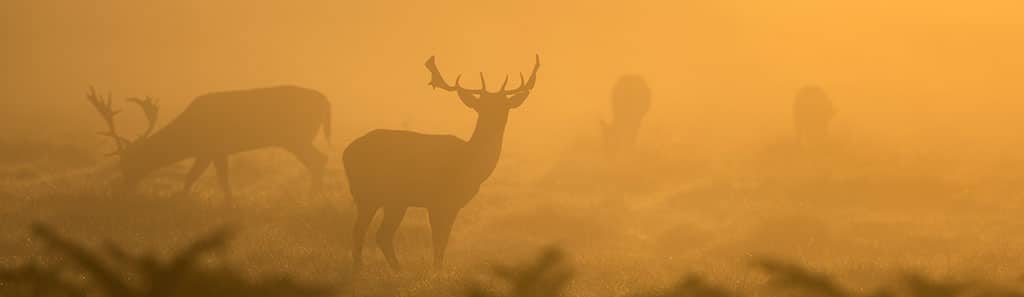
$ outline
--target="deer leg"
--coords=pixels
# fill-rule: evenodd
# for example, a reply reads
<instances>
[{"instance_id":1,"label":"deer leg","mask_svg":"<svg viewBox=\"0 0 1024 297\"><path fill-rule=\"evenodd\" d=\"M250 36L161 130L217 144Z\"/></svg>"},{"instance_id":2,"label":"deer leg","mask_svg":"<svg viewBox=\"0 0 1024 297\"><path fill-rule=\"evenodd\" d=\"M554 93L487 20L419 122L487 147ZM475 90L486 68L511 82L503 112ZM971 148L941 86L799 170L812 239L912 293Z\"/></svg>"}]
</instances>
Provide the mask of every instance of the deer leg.
<instances>
[{"instance_id":1,"label":"deer leg","mask_svg":"<svg viewBox=\"0 0 1024 297\"><path fill-rule=\"evenodd\" d=\"M197 157L194 162L192 167L188 173L187 173L185 181L182 192L187 195L192 192L192 188L195 182L209 166L211 162L211 158L201 157Z\"/></svg>"},{"instance_id":2,"label":"deer leg","mask_svg":"<svg viewBox=\"0 0 1024 297\"><path fill-rule=\"evenodd\" d=\"M376 206L370 206L358 205L357 207L356 220L354 226L352 242L353 242L352 254L353 266L353 271L358 272L361 267L362 261L362 252L365 235L370 224L378 209Z\"/></svg>"},{"instance_id":3,"label":"deer leg","mask_svg":"<svg viewBox=\"0 0 1024 297\"><path fill-rule=\"evenodd\" d=\"M224 192L225 199L231 201L233 197L229 179L229 171L228 160L227 155L221 155L214 158L213 157L213 161L216 171L219 182Z\"/></svg>"},{"instance_id":4,"label":"deer leg","mask_svg":"<svg viewBox=\"0 0 1024 297\"><path fill-rule=\"evenodd\" d=\"M434 249L434 262L435 268L440 268L442 265L445 252L450 235L458 210L438 209L429 209L429 217Z\"/></svg>"},{"instance_id":5,"label":"deer leg","mask_svg":"<svg viewBox=\"0 0 1024 297\"><path fill-rule=\"evenodd\" d=\"M318 150L310 144L289 148L286 149L297 157L297 159L310 171L312 180L311 188L311 192L315 193L321 191L324 172L327 160L327 155Z\"/></svg>"},{"instance_id":6,"label":"deer leg","mask_svg":"<svg viewBox=\"0 0 1024 297\"><path fill-rule=\"evenodd\" d=\"M396 271L400 270L399 263L395 252L393 243L395 234L406 212L407 208L403 207L385 207L383 221L377 233L377 241L378 245L388 262L390 267Z\"/></svg>"}]
</instances>

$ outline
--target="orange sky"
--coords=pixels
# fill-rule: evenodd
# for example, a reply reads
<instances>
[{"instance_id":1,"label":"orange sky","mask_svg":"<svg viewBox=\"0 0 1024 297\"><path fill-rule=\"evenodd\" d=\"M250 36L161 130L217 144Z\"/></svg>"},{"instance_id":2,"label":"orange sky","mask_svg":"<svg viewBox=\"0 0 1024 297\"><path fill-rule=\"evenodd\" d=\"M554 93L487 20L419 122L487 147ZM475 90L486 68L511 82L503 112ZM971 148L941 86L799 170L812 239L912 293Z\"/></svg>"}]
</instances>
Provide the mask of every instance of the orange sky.
<instances>
[{"instance_id":1,"label":"orange sky","mask_svg":"<svg viewBox=\"0 0 1024 297\"><path fill-rule=\"evenodd\" d=\"M510 140L564 139L595 128L598 119L605 116L612 84L620 74L645 74L653 88L654 104L650 125L678 132L680 138L713 130L739 139L786 133L790 100L799 86L815 82L829 91L840 111L836 129L892 140L894 145L982 144L995 148L1014 144L1024 121L1024 86L1024 2L988 0L938 4L931 1L832 1L791 0L771 1L538 1L305 1L304 5L275 1L86 1L14 0L3 3L5 90L13 110L54 110L87 117L92 116L80 97L89 85L113 90L116 96L152 95L165 99L165 113L177 113L189 99L206 92L292 83L320 90L333 99L342 137L352 137L370 128L410 126L425 132L469 134L473 117L452 95L426 87L429 75L421 63L434 54L446 76L484 71L491 80L530 69L534 53L540 53L542 66L536 91L521 110L512 114Z\"/></svg>"}]
</instances>

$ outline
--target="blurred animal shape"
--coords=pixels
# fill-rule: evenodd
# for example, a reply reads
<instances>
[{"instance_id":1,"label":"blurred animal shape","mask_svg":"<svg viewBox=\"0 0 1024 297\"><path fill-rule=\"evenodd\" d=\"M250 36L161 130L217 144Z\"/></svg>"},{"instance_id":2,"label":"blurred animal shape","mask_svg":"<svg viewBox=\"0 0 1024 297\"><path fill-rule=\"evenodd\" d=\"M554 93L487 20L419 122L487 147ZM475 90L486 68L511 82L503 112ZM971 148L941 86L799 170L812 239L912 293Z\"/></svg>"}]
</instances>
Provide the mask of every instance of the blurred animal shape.
<instances>
[{"instance_id":1,"label":"blurred animal shape","mask_svg":"<svg viewBox=\"0 0 1024 297\"><path fill-rule=\"evenodd\" d=\"M357 211L353 235L352 259L357 272L361 264L362 247L368 225L379 209L383 209L383 220L377 234L377 242L392 269L398 270L399 266L393 243L395 233L408 207L422 207L428 210L433 242L435 266L441 266L451 230L458 213L477 193L481 184L491 175L497 164L501 152L504 132L510 110L520 106L530 94L535 84L539 61L539 55L529 80L520 75L522 83L516 89L506 90L508 76L498 92L489 92L481 72L481 89L467 89L460 86L461 74L452 86L446 83L436 66L432 56L425 64L432 76L429 86L456 93L464 105L478 113L475 130L468 142L451 135L428 135L409 131L375 130L353 141L343 153L343 160Z\"/></svg>"},{"instance_id":2,"label":"blurred animal shape","mask_svg":"<svg viewBox=\"0 0 1024 297\"><path fill-rule=\"evenodd\" d=\"M195 160L185 179L183 191L188 194L197 178L212 164L216 167L218 179L229 202L232 196L228 175L228 156L233 153L269 147L280 147L294 154L311 172L314 191L319 189L327 159L326 155L314 147L312 143L318 130L322 127L325 138L330 139L330 102L320 93L313 90L291 86L281 86L268 88L212 93L200 96L190 103L180 115L158 131L152 133L157 122L159 109L158 100L148 97L144 99L130 98L126 100L141 107L148 121L148 127L142 135L132 141L117 134L114 118L120 111L114 110L111 95L104 99L93 90L86 97L106 123L109 130L98 134L110 137L115 141L116 151L108 155L121 157L119 164L128 189L132 188L151 172L179 161L191 158Z\"/></svg>"},{"instance_id":3,"label":"blurred animal shape","mask_svg":"<svg viewBox=\"0 0 1024 297\"><path fill-rule=\"evenodd\" d=\"M794 100L793 107L793 112L794 126L798 142L802 145L807 146L818 146L824 141L828 133L829 126L836 113L835 109L832 102L823 89L817 86L805 86L798 91Z\"/></svg>"},{"instance_id":4,"label":"blurred animal shape","mask_svg":"<svg viewBox=\"0 0 1024 297\"><path fill-rule=\"evenodd\" d=\"M621 77L614 87L611 100L612 118L610 123L601 120L603 135L605 140L606 150L610 157L615 157L620 154L632 152L635 148L638 133L643 120L650 108L651 102L651 92L644 78L638 75L627 75Z\"/></svg>"}]
</instances>

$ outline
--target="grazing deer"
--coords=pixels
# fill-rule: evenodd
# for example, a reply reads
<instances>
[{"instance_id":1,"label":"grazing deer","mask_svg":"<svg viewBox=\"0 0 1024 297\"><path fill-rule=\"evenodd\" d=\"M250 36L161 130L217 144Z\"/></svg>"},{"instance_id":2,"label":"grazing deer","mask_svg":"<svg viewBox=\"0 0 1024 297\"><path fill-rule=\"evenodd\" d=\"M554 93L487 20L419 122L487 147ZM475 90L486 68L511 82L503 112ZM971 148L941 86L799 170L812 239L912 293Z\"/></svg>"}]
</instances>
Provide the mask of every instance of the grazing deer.
<instances>
[{"instance_id":1,"label":"grazing deer","mask_svg":"<svg viewBox=\"0 0 1024 297\"><path fill-rule=\"evenodd\" d=\"M828 96L823 89L817 86L805 86L798 91L794 100L793 107L793 114L794 126L798 141L801 145L814 147L822 144L827 136L829 125L837 112L833 105L832 101Z\"/></svg>"},{"instance_id":2,"label":"grazing deer","mask_svg":"<svg viewBox=\"0 0 1024 297\"><path fill-rule=\"evenodd\" d=\"M199 176L213 163L226 198L230 201L232 194L228 177L228 154L268 147L281 147L295 155L311 172L314 191L319 189L327 157L311 144L322 125L325 138L330 139L330 102L320 93L313 90L289 86L267 88L213 93L197 97L181 114L162 129L151 135L157 122L159 106L157 100L148 97L144 99L131 98L127 100L140 106L148 121L148 127L142 135L132 141L117 134L114 118L120 111L114 110L111 95L101 99L93 88L86 97L107 124L108 131L98 133L113 138L117 150L110 154L120 157L120 166L126 184L130 190L149 173L170 164L189 158L195 158L193 166L186 176L183 191L188 193Z\"/></svg>"},{"instance_id":3,"label":"grazing deer","mask_svg":"<svg viewBox=\"0 0 1024 297\"><path fill-rule=\"evenodd\" d=\"M606 151L610 157L615 157L621 153L630 153L634 150L637 136L643 119L649 110L651 103L651 92L644 78L638 75L628 75L620 78L613 89L611 101L612 113L611 124L602 120L601 124L606 146Z\"/></svg>"},{"instance_id":4,"label":"grazing deer","mask_svg":"<svg viewBox=\"0 0 1024 297\"><path fill-rule=\"evenodd\" d=\"M457 214L477 193L481 184L491 175L498 162L502 146L503 136L510 109L520 106L529 95L535 84L539 61L539 56L528 81L520 74L521 86L507 91L508 76L498 92L488 92L481 72L481 89L472 90L461 87L457 77L454 86L447 84L437 68L432 57L425 64L432 76L429 86L456 93L463 104L477 112L478 116L475 129L468 142L451 135L427 135L409 131L375 130L353 141L343 153L343 160L357 211L353 235L352 263L357 270L361 265L362 246L369 223L379 209L383 209L384 217L377 234L377 242L389 264L396 271L399 267L393 244L395 232L409 207L422 207L428 209L434 250L434 264L439 267L442 263L449 236Z\"/></svg>"}]
</instances>

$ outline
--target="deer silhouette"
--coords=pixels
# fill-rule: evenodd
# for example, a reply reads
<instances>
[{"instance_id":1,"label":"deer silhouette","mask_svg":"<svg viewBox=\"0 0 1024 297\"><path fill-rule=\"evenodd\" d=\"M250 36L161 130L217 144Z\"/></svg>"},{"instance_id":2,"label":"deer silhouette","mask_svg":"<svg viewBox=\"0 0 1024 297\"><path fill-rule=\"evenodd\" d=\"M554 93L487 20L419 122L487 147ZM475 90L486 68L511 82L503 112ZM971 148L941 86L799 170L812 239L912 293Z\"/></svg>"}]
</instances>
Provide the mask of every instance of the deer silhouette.
<instances>
[{"instance_id":1,"label":"deer silhouette","mask_svg":"<svg viewBox=\"0 0 1024 297\"><path fill-rule=\"evenodd\" d=\"M501 151L504 132L510 110L521 105L529 95L535 84L539 61L539 56L528 81L520 73L521 83L518 88L507 90L508 76L498 92L487 92L486 83L481 72L481 89L467 89L460 86L461 74L455 81L455 86L447 84L435 65L434 57L429 58L425 64L432 76L429 86L456 93L464 105L477 112L478 116L475 129L470 139L465 141L451 135L427 135L409 131L387 130L375 130L353 141L343 152L343 161L357 211L353 235L352 259L357 272L361 264L362 248L368 225L379 209L383 209L383 220L377 234L377 242L392 269L399 270L399 264L393 245L394 235L409 207L422 207L428 210L432 236L435 266L440 267L454 222L458 213L477 193L481 184L491 175L497 164Z\"/></svg>"},{"instance_id":2,"label":"deer silhouette","mask_svg":"<svg viewBox=\"0 0 1024 297\"><path fill-rule=\"evenodd\" d=\"M606 152L611 158L623 153L630 153L634 150L638 133L643 119L649 111L651 103L651 92L644 78L638 75L627 75L621 77L613 88L611 101L612 113L612 118L610 123L601 120L601 124L606 147Z\"/></svg>"},{"instance_id":3,"label":"deer silhouette","mask_svg":"<svg viewBox=\"0 0 1024 297\"><path fill-rule=\"evenodd\" d=\"M793 116L795 132L799 143L805 146L819 146L824 140L828 133L828 129L831 122L837 112L832 101L821 87L815 86L806 86L797 91L793 105Z\"/></svg>"},{"instance_id":4,"label":"deer silhouette","mask_svg":"<svg viewBox=\"0 0 1024 297\"><path fill-rule=\"evenodd\" d=\"M95 88L86 97L106 123L108 131L98 133L114 140L116 150L109 156L119 156L119 164L127 189L132 189L148 174L158 169L179 161L191 158L195 160L185 179L183 193L190 192L195 181L212 163L215 167L219 182L227 199L231 201L232 194L228 174L228 156L233 153L268 147L281 147L293 154L311 171L313 191L320 188L327 157L311 144L322 125L325 138L330 139L330 102L320 93L313 90L291 86L281 86L268 88L212 93L195 98L180 115L157 132L152 133L158 119L159 101L148 96L144 99L132 98L126 100L141 107L149 124L143 134L134 140L130 140L117 134L114 118L120 111L114 110L112 97L109 93L105 99L95 93Z\"/></svg>"}]
</instances>

